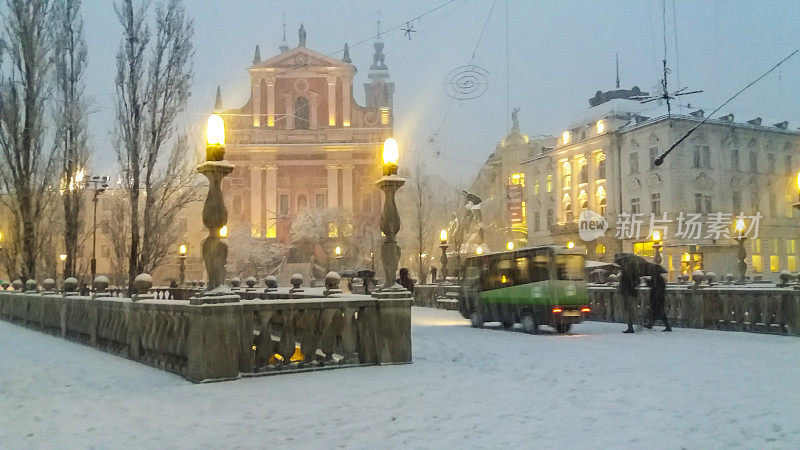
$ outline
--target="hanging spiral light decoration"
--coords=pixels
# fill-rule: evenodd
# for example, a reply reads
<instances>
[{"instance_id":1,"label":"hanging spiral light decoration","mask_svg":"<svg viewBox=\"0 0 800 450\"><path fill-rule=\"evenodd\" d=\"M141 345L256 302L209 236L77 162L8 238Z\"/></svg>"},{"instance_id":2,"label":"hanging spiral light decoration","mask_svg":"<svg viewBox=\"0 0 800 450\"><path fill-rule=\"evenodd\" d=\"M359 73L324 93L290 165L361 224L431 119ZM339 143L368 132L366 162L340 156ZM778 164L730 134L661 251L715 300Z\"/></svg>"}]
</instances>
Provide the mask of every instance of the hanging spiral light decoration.
<instances>
[{"instance_id":1,"label":"hanging spiral light decoration","mask_svg":"<svg viewBox=\"0 0 800 450\"><path fill-rule=\"evenodd\" d=\"M488 71L479 66L473 65L465 65L457 68L450 72L445 79L444 86L446 94L452 98L459 100L475 99L483 95L488 90Z\"/></svg>"}]
</instances>

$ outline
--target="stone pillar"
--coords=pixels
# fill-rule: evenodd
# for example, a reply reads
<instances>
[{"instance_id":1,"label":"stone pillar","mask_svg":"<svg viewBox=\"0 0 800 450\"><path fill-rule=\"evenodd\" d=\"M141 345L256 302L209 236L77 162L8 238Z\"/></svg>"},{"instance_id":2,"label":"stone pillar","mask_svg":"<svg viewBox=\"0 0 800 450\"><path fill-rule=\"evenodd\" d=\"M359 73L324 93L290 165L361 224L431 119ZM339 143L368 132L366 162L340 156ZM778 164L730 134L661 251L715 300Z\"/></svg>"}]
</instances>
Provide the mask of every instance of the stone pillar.
<instances>
[{"instance_id":1,"label":"stone pillar","mask_svg":"<svg viewBox=\"0 0 800 450\"><path fill-rule=\"evenodd\" d=\"M341 207L346 210L351 211L353 210L353 175L354 165L350 164L346 164L342 166L342 203Z\"/></svg>"},{"instance_id":2,"label":"stone pillar","mask_svg":"<svg viewBox=\"0 0 800 450\"><path fill-rule=\"evenodd\" d=\"M332 164L326 165L327 173L327 202L329 208L339 208L338 199L338 165Z\"/></svg>"},{"instance_id":3,"label":"stone pillar","mask_svg":"<svg viewBox=\"0 0 800 450\"><path fill-rule=\"evenodd\" d=\"M309 101L309 129L314 129L319 128L318 113L318 97L314 96L310 96Z\"/></svg>"},{"instance_id":4,"label":"stone pillar","mask_svg":"<svg viewBox=\"0 0 800 450\"><path fill-rule=\"evenodd\" d=\"M336 118L336 98L335 94L336 90L336 82L337 78L333 76L326 77L328 88L328 125L335 128L337 119Z\"/></svg>"},{"instance_id":5,"label":"stone pillar","mask_svg":"<svg viewBox=\"0 0 800 450\"><path fill-rule=\"evenodd\" d=\"M278 212L277 197L277 173L278 167L275 165L268 165L266 168L266 176L264 189L266 218L266 225L265 236L268 238L275 238L277 235L277 216Z\"/></svg>"},{"instance_id":6,"label":"stone pillar","mask_svg":"<svg viewBox=\"0 0 800 450\"><path fill-rule=\"evenodd\" d=\"M275 78L271 77L266 79L267 93L267 125L270 127L274 127L275 123Z\"/></svg>"},{"instance_id":7,"label":"stone pillar","mask_svg":"<svg viewBox=\"0 0 800 450\"><path fill-rule=\"evenodd\" d=\"M263 226L262 219L263 215L262 210L262 188L261 181L262 168L259 166L251 166L250 171L250 214L251 236L256 237L261 237Z\"/></svg>"},{"instance_id":8,"label":"stone pillar","mask_svg":"<svg viewBox=\"0 0 800 450\"><path fill-rule=\"evenodd\" d=\"M290 97L285 97L285 129L289 130L294 129L295 120L294 119L294 103Z\"/></svg>"},{"instance_id":9,"label":"stone pillar","mask_svg":"<svg viewBox=\"0 0 800 450\"><path fill-rule=\"evenodd\" d=\"M262 101L261 88L261 79L255 79L252 84L252 102L253 124L254 127L261 127L261 105Z\"/></svg>"},{"instance_id":10,"label":"stone pillar","mask_svg":"<svg viewBox=\"0 0 800 450\"><path fill-rule=\"evenodd\" d=\"M342 78L343 83L342 88L342 125L346 127L350 126L351 88L350 83L350 79L346 78Z\"/></svg>"}]
</instances>

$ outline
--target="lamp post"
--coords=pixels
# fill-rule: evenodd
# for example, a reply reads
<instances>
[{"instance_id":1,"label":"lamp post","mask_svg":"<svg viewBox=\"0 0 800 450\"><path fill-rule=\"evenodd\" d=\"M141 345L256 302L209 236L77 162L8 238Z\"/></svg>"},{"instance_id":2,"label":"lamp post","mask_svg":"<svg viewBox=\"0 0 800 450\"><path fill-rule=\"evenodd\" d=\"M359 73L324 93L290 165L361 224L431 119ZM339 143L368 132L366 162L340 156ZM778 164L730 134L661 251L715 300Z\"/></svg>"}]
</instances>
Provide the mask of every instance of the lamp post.
<instances>
[{"instance_id":1,"label":"lamp post","mask_svg":"<svg viewBox=\"0 0 800 450\"><path fill-rule=\"evenodd\" d=\"M224 201L221 186L222 179L234 170L234 166L224 161L225 145L225 131L223 118L215 113L208 117L207 130L206 161L197 166L197 171L209 179L209 187L202 213L202 220L209 232L208 236L202 241L202 254L208 278L207 289L205 293L191 299L191 304L215 303L233 301L238 301L239 297L231 293L230 288L224 284L228 247L223 239L227 236L228 230L226 225L228 214Z\"/></svg>"},{"instance_id":2,"label":"lamp post","mask_svg":"<svg viewBox=\"0 0 800 450\"><path fill-rule=\"evenodd\" d=\"M447 281L447 251L448 247L447 240L447 231L443 228L440 233L440 243L439 247L442 251L441 262L441 279L443 283Z\"/></svg>"},{"instance_id":3,"label":"lamp post","mask_svg":"<svg viewBox=\"0 0 800 450\"><path fill-rule=\"evenodd\" d=\"M744 234L745 226L744 221L741 217L736 221L735 230L737 233L737 237L733 238L738 242L738 260L739 278L734 284L745 284L745 278L747 266L745 261L746 253L744 247L744 242L747 238Z\"/></svg>"},{"instance_id":4,"label":"lamp post","mask_svg":"<svg viewBox=\"0 0 800 450\"><path fill-rule=\"evenodd\" d=\"M90 264L91 282L96 278L97 269L96 252L97 206L99 197L108 187L108 176L92 176L86 180L86 186L93 188L93 216L92 239L92 256Z\"/></svg>"},{"instance_id":5,"label":"lamp post","mask_svg":"<svg viewBox=\"0 0 800 450\"><path fill-rule=\"evenodd\" d=\"M179 248L179 259L180 263L179 272L179 287L183 287L185 283L185 263L187 248L185 244L181 244Z\"/></svg>"},{"instance_id":6,"label":"lamp post","mask_svg":"<svg viewBox=\"0 0 800 450\"><path fill-rule=\"evenodd\" d=\"M337 272L341 272L341 268L342 250L340 246L336 246L334 250L334 256L336 260L337 264Z\"/></svg>"},{"instance_id":7,"label":"lamp post","mask_svg":"<svg viewBox=\"0 0 800 450\"><path fill-rule=\"evenodd\" d=\"M66 263L67 255L65 254L61 254L60 253L59 258L62 264L63 270L63 278L65 279L67 278L66 267Z\"/></svg>"},{"instance_id":8,"label":"lamp post","mask_svg":"<svg viewBox=\"0 0 800 450\"><path fill-rule=\"evenodd\" d=\"M401 222L395 200L395 192L405 184L405 179L397 175L398 166L399 150L396 140L388 137L384 142L382 155L383 159L382 177L374 183L384 192L385 200L380 221L380 228L385 236L385 240L381 246L381 261L383 266L385 279L384 286L372 295L378 298L408 297L410 293L405 289L397 284L395 276L398 267L400 256L400 248L396 241L396 236L400 229Z\"/></svg>"},{"instance_id":9,"label":"lamp post","mask_svg":"<svg viewBox=\"0 0 800 450\"><path fill-rule=\"evenodd\" d=\"M653 238L654 260L654 264L660 265L662 261L662 257L660 252L663 246L661 242L661 235L659 230L653 230Z\"/></svg>"}]
</instances>

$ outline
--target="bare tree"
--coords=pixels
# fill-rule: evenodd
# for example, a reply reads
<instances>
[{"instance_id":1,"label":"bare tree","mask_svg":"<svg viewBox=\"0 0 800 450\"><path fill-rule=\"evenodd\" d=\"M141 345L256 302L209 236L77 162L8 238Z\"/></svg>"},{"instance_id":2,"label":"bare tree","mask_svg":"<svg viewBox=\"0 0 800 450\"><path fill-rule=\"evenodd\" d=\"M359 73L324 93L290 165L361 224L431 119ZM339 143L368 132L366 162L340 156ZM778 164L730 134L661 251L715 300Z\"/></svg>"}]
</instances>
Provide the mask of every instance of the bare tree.
<instances>
[{"instance_id":1,"label":"bare tree","mask_svg":"<svg viewBox=\"0 0 800 450\"><path fill-rule=\"evenodd\" d=\"M10 68L2 74L0 81L0 176L6 195L7 205L14 215L20 218L21 234L14 237L21 238L22 278L32 278L36 276L37 256L40 246L40 238L36 230L49 199L48 190L52 185L54 160L52 151L44 148L45 127L44 123L45 103L48 95L49 58L51 53L52 43L47 33L50 22L50 2L41 0L7 0L0 45L3 59L10 59Z\"/></svg>"},{"instance_id":2,"label":"bare tree","mask_svg":"<svg viewBox=\"0 0 800 450\"><path fill-rule=\"evenodd\" d=\"M116 213L109 215L108 228L111 246L110 252L111 272L112 283L118 286L122 286L127 279L127 266L130 235L130 214L129 212L130 204L123 190L116 190L107 194L107 199L111 209Z\"/></svg>"},{"instance_id":3,"label":"bare tree","mask_svg":"<svg viewBox=\"0 0 800 450\"><path fill-rule=\"evenodd\" d=\"M83 31L83 20L80 14L81 0L60 0L53 5L53 18L55 23L53 31L55 79L56 92L55 115L56 127L55 144L61 164L61 195L64 211L64 246L66 257L64 269L64 277L76 275L79 233L81 227L82 185L89 153L86 143L86 129L87 105L84 98L84 84L83 79L86 66L87 49Z\"/></svg>"},{"instance_id":4,"label":"bare tree","mask_svg":"<svg viewBox=\"0 0 800 450\"><path fill-rule=\"evenodd\" d=\"M432 204L431 199L432 195L429 177L425 171L423 164L419 162L411 177L410 184L413 191L414 211L414 215L412 225L417 262L417 274L420 283L424 283L428 269L428 259L426 257L430 250L431 237L433 233L433 225L431 220Z\"/></svg>"},{"instance_id":5,"label":"bare tree","mask_svg":"<svg viewBox=\"0 0 800 450\"><path fill-rule=\"evenodd\" d=\"M161 215L167 207L159 203L165 201L175 204L174 187L163 187L164 183L172 183L169 179L185 167L180 158L173 157L174 151L165 157L164 148L174 133L177 116L184 108L188 97L192 74L191 58L194 52L191 42L193 22L185 17L185 10L180 0L169 0L158 5L155 11L155 29L152 51L147 62L145 54L153 37L146 23L146 18L150 2L146 0L135 8L132 0L122 0L115 5L115 10L123 29L123 39L117 55L117 122L116 131L118 160L121 166L129 199L130 211L129 286L137 274L146 269L151 270L159 263L158 253ZM139 205L141 192L144 197L143 205ZM167 166L161 174L159 170L163 165Z\"/></svg>"}]
</instances>

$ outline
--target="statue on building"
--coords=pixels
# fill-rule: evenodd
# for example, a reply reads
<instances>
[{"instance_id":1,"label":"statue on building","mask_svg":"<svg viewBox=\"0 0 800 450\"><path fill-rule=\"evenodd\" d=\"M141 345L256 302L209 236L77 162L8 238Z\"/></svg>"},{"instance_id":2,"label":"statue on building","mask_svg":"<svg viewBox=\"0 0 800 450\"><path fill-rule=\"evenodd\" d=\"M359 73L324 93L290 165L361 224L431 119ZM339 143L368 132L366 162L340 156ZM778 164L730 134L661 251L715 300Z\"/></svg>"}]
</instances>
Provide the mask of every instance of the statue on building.
<instances>
[{"instance_id":1,"label":"statue on building","mask_svg":"<svg viewBox=\"0 0 800 450\"><path fill-rule=\"evenodd\" d=\"M519 127L518 112L520 111L520 107L517 107L512 110L512 131L519 131Z\"/></svg>"},{"instance_id":2,"label":"statue on building","mask_svg":"<svg viewBox=\"0 0 800 450\"><path fill-rule=\"evenodd\" d=\"M301 22L301 25L298 31L299 42L299 46L302 47L306 47L307 34L304 28L304 26Z\"/></svg>"}]
</instances>

